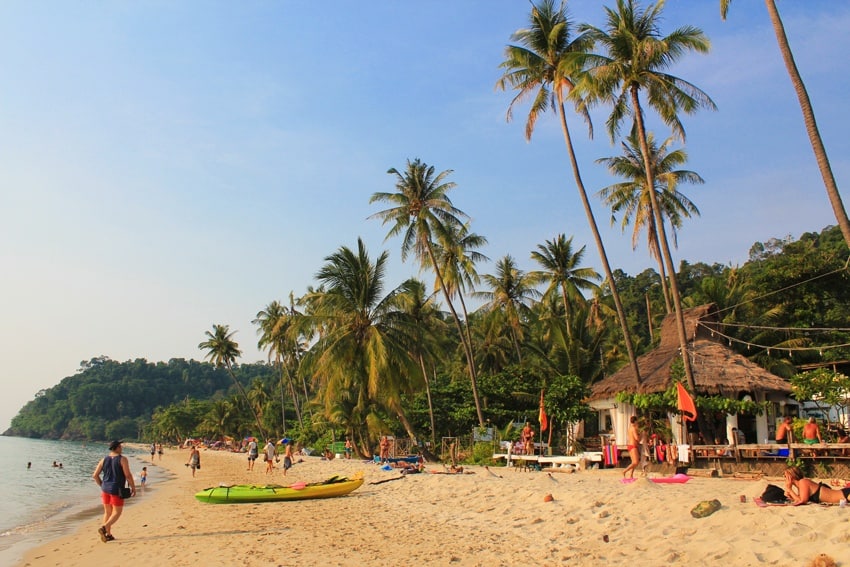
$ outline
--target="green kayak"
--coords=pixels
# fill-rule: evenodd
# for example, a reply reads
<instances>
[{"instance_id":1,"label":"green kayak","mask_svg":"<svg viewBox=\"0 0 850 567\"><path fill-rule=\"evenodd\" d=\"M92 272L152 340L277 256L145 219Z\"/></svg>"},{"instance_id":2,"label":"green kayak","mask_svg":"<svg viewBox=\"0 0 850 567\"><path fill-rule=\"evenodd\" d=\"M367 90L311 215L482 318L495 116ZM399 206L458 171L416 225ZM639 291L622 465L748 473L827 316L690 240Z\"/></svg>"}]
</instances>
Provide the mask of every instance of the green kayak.
<instances>
[{"instance_id":1,"label":"green kayak","mask_svg":"<svg viewBox=\"0 0 850 567\"><path fill-rule=\"evenodd\" d=\"M360 487L364 481L360 472L353 479L335 476L325 481L316 483L296 483L289 486L273 485L243 485L221 486L207 488L194 495L200 502L215 503L255 503L300 500L338 497L345 495Z\"/></svg>"}]
</instances>

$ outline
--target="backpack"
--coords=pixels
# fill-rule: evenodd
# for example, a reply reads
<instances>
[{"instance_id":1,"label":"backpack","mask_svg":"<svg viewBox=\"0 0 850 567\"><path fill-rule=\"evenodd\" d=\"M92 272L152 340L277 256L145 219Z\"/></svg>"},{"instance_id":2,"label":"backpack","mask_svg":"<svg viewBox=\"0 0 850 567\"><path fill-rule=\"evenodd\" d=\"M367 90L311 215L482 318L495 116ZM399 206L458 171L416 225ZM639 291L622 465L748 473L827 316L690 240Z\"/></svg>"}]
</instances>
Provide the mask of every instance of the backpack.
<instances>
[{"instance_id":1,"label":"backpack","mask_svg":"<svg viewBox=\"0 0 850 567\"><path fill-rule=\"evenodd\" d=\"M761 496L762 500L767 503L780 504L788 503L790 500L786 497L784 489L772 484L768 484Z\"/></svg>"}]
</instances>

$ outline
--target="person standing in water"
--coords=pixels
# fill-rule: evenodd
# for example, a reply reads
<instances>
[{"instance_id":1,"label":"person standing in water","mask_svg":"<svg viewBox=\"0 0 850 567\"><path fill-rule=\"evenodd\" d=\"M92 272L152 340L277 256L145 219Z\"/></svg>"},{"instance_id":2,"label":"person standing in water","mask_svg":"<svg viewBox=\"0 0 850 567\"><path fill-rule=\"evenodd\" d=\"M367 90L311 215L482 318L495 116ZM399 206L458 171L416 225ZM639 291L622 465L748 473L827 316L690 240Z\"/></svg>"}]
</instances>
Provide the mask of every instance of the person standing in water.
<instances>
[{"instance_id":1,"label":"person standing in water","mask_svg":"<svg viewBox=\"0 0 850 567\"><path fill-rule=\"evenodd\" d=\"M122 442L115 440L109 446L109 454L100 460L91 476L101 489L101 498L104 510L102 526L98 530L101 541L106 542L114 540L111 529L121 516L123 511L124 501L121 492L127 482L130 487L130 496L135 495L136 491L135 483L131 472L127 458L122 455Z\"/></svg>"}]
</instances>

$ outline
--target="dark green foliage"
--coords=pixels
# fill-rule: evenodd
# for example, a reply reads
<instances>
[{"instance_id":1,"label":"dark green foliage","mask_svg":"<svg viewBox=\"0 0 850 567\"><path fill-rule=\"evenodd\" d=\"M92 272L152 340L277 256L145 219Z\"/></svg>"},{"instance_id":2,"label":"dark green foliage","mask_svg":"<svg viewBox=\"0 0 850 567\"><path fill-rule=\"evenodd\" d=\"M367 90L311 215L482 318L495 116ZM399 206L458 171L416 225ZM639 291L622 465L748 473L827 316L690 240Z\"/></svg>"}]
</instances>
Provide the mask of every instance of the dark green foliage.
<instances>
[{"instance_id":1,"label":"dark green foliage","mask_svg":"<svg viewBox=\"0 0 850 567\"><path fill-rule=\"evenodd\" d=\"M232 383L224 369L216 369L213 365L192 360L173 359L168 362L149 363L144 359L122 362L113 361L105 356L82 362L79 373L65 378L56 386L38 392L33 400L27 403L13 419L7 435L54 439L86 439L99 440L113 438L138 439L143 428L157 408L175 404L187 398L207 399L226 394ZM273 369L264 363L240 365L236 370L237 377L246 384L257 378L268 381L275 379Z\"/></svg>"}]
</instances>

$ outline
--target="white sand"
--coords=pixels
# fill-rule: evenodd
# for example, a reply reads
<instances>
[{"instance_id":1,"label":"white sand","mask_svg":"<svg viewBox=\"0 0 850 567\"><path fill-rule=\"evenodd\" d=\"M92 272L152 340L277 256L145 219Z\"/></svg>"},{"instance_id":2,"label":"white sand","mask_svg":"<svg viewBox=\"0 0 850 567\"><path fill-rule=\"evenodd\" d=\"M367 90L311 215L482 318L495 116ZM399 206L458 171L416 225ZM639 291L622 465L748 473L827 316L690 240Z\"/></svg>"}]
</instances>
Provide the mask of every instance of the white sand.
<instances>
[{"instance_id":1,"label":"white sand","mask_svg":"<svg viewBox=\"0 0 850 567\"><path fill-rule=\"evenodd\" d=\"M103 544L96 533L100 520L86 520L78 532L28 552L23 566L105 566L136 564L160 566L251 565L465 565L707 565L805 565L821 551L846 564L850 555L850 508L817 506L759 508L751 500L762 491L767 481L695 478L686 484L654 484L643 478L628 486L620 483L620 470L586 471L570 474L551 474L492 467L467 467L474 475L420 474L373 486L368 483L399 476L367 462L308 458L293 467L285 479L279 469L267 476L260 460L254 472L246 472L246 455L202 451L202 468L194 479L184 466L188 451L168 451L160 465L179 475L177 479L152 486L130 504L113 530L116 541ZM334 499L261 504L215 505L197 502L194 492L216 484L316 481L335 475L349 475L364 470L367 483L348 496ZM708 518L694 519L689 512L698 502L717 498L723 507ZM428 470L444 470L441 465L428 465ZM551 502L543 501L546 494L554 496Z\"/></svg>"}]
</instances>

